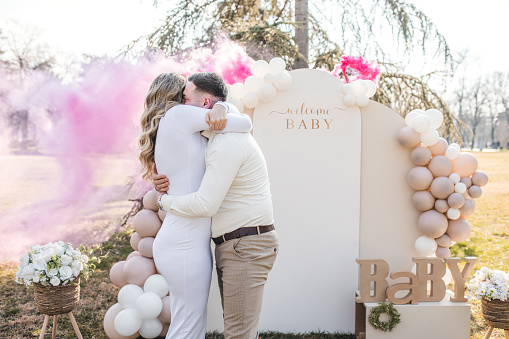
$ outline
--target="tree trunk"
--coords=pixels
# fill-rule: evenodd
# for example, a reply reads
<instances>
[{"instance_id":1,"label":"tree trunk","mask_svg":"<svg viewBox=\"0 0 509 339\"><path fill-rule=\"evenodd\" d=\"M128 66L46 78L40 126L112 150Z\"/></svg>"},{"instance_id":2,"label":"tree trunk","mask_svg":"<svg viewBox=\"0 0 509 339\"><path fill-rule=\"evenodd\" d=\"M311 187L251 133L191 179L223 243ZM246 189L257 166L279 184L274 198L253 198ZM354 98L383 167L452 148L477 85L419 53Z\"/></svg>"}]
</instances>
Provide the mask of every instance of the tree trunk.
<instances>
[{"instance_id":1,"label":"tree trunk","mask_svg":"<svg viewBox=\"0 0 509 339\"><path fill-rule=\"evenodd\" d=\"M302 57L298 57L294 64L294 69L303 68L308 68L308 55L309 33L309 19L308 4L308 0L295 0L296 37L296 42L298 46L298 49Z\"/></svg>"}]
</instances>

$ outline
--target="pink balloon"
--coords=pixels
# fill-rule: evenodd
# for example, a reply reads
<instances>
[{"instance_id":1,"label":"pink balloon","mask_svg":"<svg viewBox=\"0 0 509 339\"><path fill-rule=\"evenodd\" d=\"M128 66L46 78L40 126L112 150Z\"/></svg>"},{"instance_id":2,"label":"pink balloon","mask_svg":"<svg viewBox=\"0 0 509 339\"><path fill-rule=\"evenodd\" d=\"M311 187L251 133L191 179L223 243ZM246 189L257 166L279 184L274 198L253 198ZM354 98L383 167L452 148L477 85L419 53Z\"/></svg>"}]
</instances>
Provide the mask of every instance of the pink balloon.
<instances>
[{"instance_id":1,"label":"pink balloon","mask_svg":"<svg viewBox=\"0 0 509 339\"><path fill-rule=\"evenodd\" d=\"M450 207L447 202L447 200L439 199L438 198L435 202L435 206L434 206L437 211L441 213L446 213Z\"/></svg>"},{"instance_id":2,"label":"pink balloon","mask_svg":"<svg viewBox=\"0 0 509 339\"><path fill-rule=\"evenodd\" d=\"M479 198L482 194L483 192L481 187L474 185L473 185L469 188L468 189L468 195L473 198Z\"/></svg>"},{"instance_id":3,"label":"pink balloon","mask_svg":"<svg viewBox=\"0 0 509 339\"><path fill-rule=\"evenodd\" d=\"M157 202L158 192L154 189L152 190L147 192L143 198L143 208L146 209L156 212L159 210L159 205L158 207Z\"/></svg>"},{"instance_id":4,"label":"pink balloon","mask_svg":"<svg viewBox=\"0 0 509 339\"><path fill-rule=\"evenodd\" d=\"M430 189L432 194L438 199L447 199L454 191L454 184L452 180L447 177L436 177L431 184Z\"/></svg>"},{"instance_id":5,"label":"pink balloon","mask_svg":"<svg viewBox=\"0 0 509 339\"><path fill-rule=\"evenodd\" d=\"M136 232L134 232L131 237L130 240L130 244L134 251L136 251L138 250L138 246L139 242L140 241L142 237Z\"/></svg>"},{"instance_id":6,"label":"pink balloon","mask_svg":"<svg viewBox=\"0 0 509 339\"><path fill-rule=\"evenodd\" d=\"M163 222L167 214L167 211L161 210L160 210L156 213L158 213L158 216L161 221L162 222Z\"/></svg>"},{"instance_id":7,"label":"pink balloon","mask_svg":"<svg viewBox=\"0 0 509 339\"><path fill-rule=\"evenodd\" d=\"M449 223L446 234L450 237L452 241L457 242L461 242L467 240L471 233L471 227L469 223L465 219L461 217L455 220L449 220Z\"/></svg>"},{"instance_id":8,"label":"pink balloon","mask_svg":"<svg viewBox=\"0 0 509 339\"><path fill-rule=\"evenodd\" d=\"M427 168L423 167L413 167L409 172L407 176L407 182L409 186L413 189L417 191L422 191L428 189L433 179L433 175L431 173Z\"/></svg>"},{"instance_id":9,"label":"pink balloon","mask_svg":"<svg viewBox=\"0 0 509 339\"><path fill-rule=\"evenodd\" d=\"M463 207L460 208L460 211L461 217L467 217L474 213L475 207L475 201L474 201L470 199L466 199L464 204Z\"/></svg>"},{"instance_id":10,"label":"pink balloon","mask_svg":"<svg viewBox=\"0 0 509 339\"><path fill-rule=\"evenodd\" d=\"M430 149L431 153L433 156L440 155L445 155L448 145L448 143L445 139L440 137L438 141L435 145L427 147Z\"/></svg>"},{"instance_id":11,"label":"pink balloon","mask_svg":"<svg viewBox=\"0 0 509 339\"><path fill-rule=\"evenodd\" d=\"M438 247L435 254L436 254L437 258L438 258L442 259L447 258L451 256L451 253L449 248L445 247L438 246Z\"/></svg>"},{"instance_id":12,"label":"pink balloon","mask_svg":"<svg viewBox=\"0 0 509 339\"><path fill-rule=\"evenodd\" d=\"M404 127L398 132L397 137L397 139L400 144L404 147L409 148L413 148L417 146L421 143L420 138L420 134L413 130L413 128L408 127Z\"/></svg>"},{"instance_id":13,"label":"pink balloon","mask_svg":"<svg viewBox=\"0 0 509 339\"><path fill-rule=\"evenodd\" d=\"M448 204L451 208L458 209L462 207L464 205L465 199L461 194L457 193L452 193L448 198L447 200Z\"/></svg>"},{"instance_id":14,"label":"pink balloon","mask_svg":"<svg viewBox=\"0 0 509 339\"><path fill-rule=\"evenodd\" d=\"M163 328L160 334L159 333L159 337L165 337L167 335L169 328L170 324L164 323L163 324Z\"/></svg>"},{"instance_id":15,"label":"pink balloon","mask_svg":"<svg viewBox=\"0 0 509 339\"><path fill-rule=\"evenodd\" d=\"M134 251L132 252L127 256L126 261L130 260L132 257L137 256L141 256L141 255L138 251Z\"/></svg>"},{"instance_id":16,"label":"pink balloon","mask_svg":"<svg viewBox=\"0 0 509 339\"><path fill-rule=\"evenodd\" d=\"M479 171L473 174L471 179L473 184L481 187L486 185L488 182L488 176L485 172Z\"/></svg>"},{"instance_id":17,"label":"pink balloon","mask_svg":"<svg viewBox=\"0 0 509 339\"><path fill-rule=\"evenodd\" d=\"M442 236L436 239L435 239L437 243L438 246L449 248L452 244L452 242L450 238L447 234L443 234Z\"/></svg>"},{"instance_id":18,"label":"pink balloon","mask_svg":"<svg viewBox=\"0 0 509 339\"><path fill-rule=\"evenodd\" d=\"M460 182L464 183L467 188L468 189L472 184L472 182L470 178L468 177L464 177L460 179Z\"/></svg>"},{"instance_id":19,"label":"pink balloon","mask_svg":"<svg viewBox=\"0 0 509 339\"><path fill-rule=\"evenodd\" d=\"M427 147L423 146L419 146L412 150L412 151L410 155L411 160L417 165L420 166L424 166L428 164L430 162L431 158L431 152Z\"/></svg>"},{"instance_id":20,"label":"pink balloon","mask_svg":"<svg viewBox=\"0 0 509 339\"><path fill-rule=\"evenodd\" d=\"M142 239L141 238L139 245L138 244L139 252L142 256L143 256L147 258L153 258L153 247L154 239L156 238L150 237L146 237Z\"/></svg>"},{"instance_id":21,"label":"pink balloon","mask_svg":"<svg viewBox=\"0 0 509 339\"><path fill-rule=\"evenodd\" d=\"M433 208L434 207L435 199L432 194L428 191L418 191L413 194L412 202L415 208L421 212L429 210Z\"/></svg>"},{"instance_id":22,"label":"pink balloon","mask_svg":"<svg viewBox=\"0 0 509 339\"><path fill-rule=\"evenodd\" d=\"M451 161L446 157L442 155L438 155L433 157L428 165L428 169L430 170L434 177L447 177L452 173L452 169L453 167Z\"/></svg>"},{"instance_id":23,"label":"pink balloon","mask_svg":"<svg viewBox=\"0 0 509 339\"><path fill-rule=\"evenodd\" d=\"M470 153L461 153L453 162L453 172L458 173L462 177L469 177L475 173L478 167L478 162L474 155Z\"/></svg>"},{"instance_id":24,"label":"pink balloon","mask_svg":"<svg viewBox=\"0 0 509 339\"><path fill-rule=\"evenodd\" d=\"M422 235L424 235L430 238L437 238L441 236L446 232L448 224L447 219L445 215L434 210L430 210L425 212L424 212L419 216L418 223L418 228Z\"/></svg>"},{"instance_id":25,"label":"pink balloon","mask_svg":"<svg viewBox=\"0 0 509 339\"><path fill-rule=\"evenodd\" d=\"M161 222L156 212L149 210L144 209L140 211L134 216L133 221L133 225L136 232L142 237L155 237L161 226Z\"/></svg>"},{"instance_id":26,"label":"pink balloon","mask_svg":"<svg viewBox=\"0 0 509 339\"><path fill-rule=\"evenodd\" d=\"M116 286L120 288L128 284L125 278L123 271L126 261L121 261L116 263L115 263L110 270L110 279L112 283Z\"/></svg>"},{"instance_id":27,"label":"pink balloon","mask_svg":"<svg viewBox=\"0 0 509 339\"><path fill-rule=\"evenodd\" d=\"M139 333L136 333L128 337L122 336L115 330L114 326L114 322L115 318L123 309L121 305L118 303L110 307L106 313L103 322L104 330L109 339L134 339L139 337Z\"/></svg>"},{"instance_id":28,"label":"pink balloon","mask_svg":"<svg viewBox=\"0 0 509 339\"><path fill-rule=\"evenodd\" d=\"M153 260L146 258L142 256L135 256L128 261L127 261L124 267L124 274L126 281L130 284L135 284L139 286L143 287L145 280L150 276L156 273L155 265Z\"/></svg>"},{"instance_id":29,"label":"pink balloon","mask_svg":"<svg viewBox=\"0 0 509 339\"><path fill-rule=\"evenodd\" d=\"M166 296L162 298L163 307L161 312L158 318L161 322L170 324L169 323L171 322L171 316L170 301L170 297L168 296Z\"/></svg>"}]
</instances>

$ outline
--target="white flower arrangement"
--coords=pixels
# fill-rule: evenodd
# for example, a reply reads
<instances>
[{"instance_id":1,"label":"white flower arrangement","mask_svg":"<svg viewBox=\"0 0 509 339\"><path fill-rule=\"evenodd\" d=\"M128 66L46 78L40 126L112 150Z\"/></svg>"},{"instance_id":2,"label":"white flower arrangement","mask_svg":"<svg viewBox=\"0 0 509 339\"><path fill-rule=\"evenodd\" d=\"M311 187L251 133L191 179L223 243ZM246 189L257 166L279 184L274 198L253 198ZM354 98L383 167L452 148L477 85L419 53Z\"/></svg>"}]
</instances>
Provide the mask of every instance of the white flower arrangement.
<instances>
[{"instance_id":1,"label":"white flower arrangement","mask_svg":"<svg viewBox=\"0 0 509 339\"><path fill-rule=\"evenodd\" d=\"M37 245L31 247L31 250L20 258L20 264L14 280L18 283L24 284L28 287L35 283L40 283L46 286L53 285L51 286L65 285L77 278L84 269L87 269L88 264L88 256L83 254L78 250L74 250L70 243L65 243L62 241L50 243L43 246Z\"/></svg>"},{"instance_id":2,"label":"white flower arrangement","mask_svg":"<svg viewBox=\"0 0 509 339\"><path fill-rule=\"evenodd\" d=\"M499 270L492 270L485 267L483 267L475 273L474 278L469 281L470 293L478 299L497 300L505 301L509 299L509 274Z\"/></svg>"}]
</instances>

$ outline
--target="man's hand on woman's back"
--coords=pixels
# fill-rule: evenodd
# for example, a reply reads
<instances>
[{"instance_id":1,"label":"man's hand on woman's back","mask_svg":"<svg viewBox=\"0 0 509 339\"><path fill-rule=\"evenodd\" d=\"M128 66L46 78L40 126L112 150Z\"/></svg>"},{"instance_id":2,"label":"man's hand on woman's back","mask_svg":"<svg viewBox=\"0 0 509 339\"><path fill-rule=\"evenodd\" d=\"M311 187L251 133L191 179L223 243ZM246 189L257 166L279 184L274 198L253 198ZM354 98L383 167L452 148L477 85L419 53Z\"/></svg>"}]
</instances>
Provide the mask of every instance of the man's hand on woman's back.
<instances>
[{"instance_id":1,"label":"man's hand on woman's back","mask_svg":"<svg viewBox=\"0 0 509 339\"><path fill-rule=\"evenodd\" d=\"M167 193L167 192L169 188L169 180L166 176L162 174L158 174L156 166L156 164L153 164L153 166L152 181L155 189L160 193Z\"/></svg>"}]
</instances>

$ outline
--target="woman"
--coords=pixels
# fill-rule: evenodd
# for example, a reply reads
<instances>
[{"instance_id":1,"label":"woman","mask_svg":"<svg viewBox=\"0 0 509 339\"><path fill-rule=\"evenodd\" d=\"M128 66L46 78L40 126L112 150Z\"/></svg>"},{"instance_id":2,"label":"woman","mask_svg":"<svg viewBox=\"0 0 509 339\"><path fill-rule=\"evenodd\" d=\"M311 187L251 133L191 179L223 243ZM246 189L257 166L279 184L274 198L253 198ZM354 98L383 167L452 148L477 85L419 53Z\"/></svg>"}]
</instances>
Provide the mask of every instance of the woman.
<instances>
[{"instance_id":1,"label":"woman","mask_svg":"<svg viewBox=\"0 0 509 339\"><path fill-rule=\"evenodd\" d=\"M167 176L172 181L168 193L175 195L185 195L198 190L205 171L205 148L208 142L199 132L209 128L206 122L206 115L209 110L197 107L180 105L183 101L183 91L186 84L186 77L175 73L166 73L158 76L151 85L145 101L145 108L141 118L142 132L139 141L141 151L139 157L143 167L143 177L148 180L151 176L153 164L156 163L158 172ZM210 244L210 218L183 218L168 213L154 241L153 256L157 269L165 278L169 286L172 321L166 339L200 339L205 337L207 303L211 277L212 259ZM251 122L248 116L237 113L228 115L228 122L224 131L249 132L251 128Z\"/></svg>"}]
</instances>

